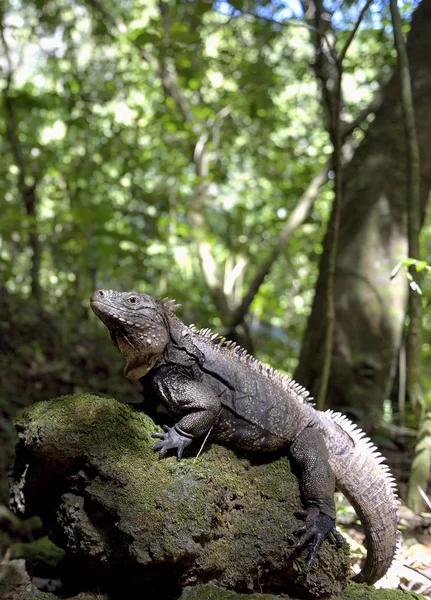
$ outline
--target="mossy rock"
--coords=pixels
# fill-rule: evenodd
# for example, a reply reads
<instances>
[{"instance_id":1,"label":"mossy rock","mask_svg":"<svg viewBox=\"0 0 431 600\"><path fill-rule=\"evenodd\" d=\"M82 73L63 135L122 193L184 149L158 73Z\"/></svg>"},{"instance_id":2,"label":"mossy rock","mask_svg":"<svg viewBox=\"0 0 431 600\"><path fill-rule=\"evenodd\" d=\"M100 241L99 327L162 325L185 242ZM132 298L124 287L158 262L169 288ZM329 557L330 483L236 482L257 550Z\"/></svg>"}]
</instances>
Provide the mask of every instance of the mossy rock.
<instances>
[{"instance_id":1,"label":"mossy rock","mask_svg":"<svg viewBox=\"0 0 431 600\"><path fill-rule=\"evenodd\" d=\"M243 594L228 590L212 585L200 585L193 587L189 587L184 590L179 600L288 600L291 598L285 594L281 595L277 595L260 593L252 594Z\"/></svg>"},{"instance_id":2,"label":"mossy rock","mask_svg":"<svg viewBox=\"0 0 431 600\"><path fill-rule=\"evenodd\" d=\"M206 447L198 459L190 455L181 461L169 456L160 461L151 448L155 425L147 415L109 398L84 393L38 403L27 409L17 424L19 437L10 495L16 509L27 514L38 514L52 533L52 539L88 574L95 573L99 579L114 581L116 572L126 572L136 586L166 598L179 598L182 586L209 582L238 591L251 592L267 587L288 590L300 598L318 598L340 593L344 587L349 566L348 548L338 550L328 541L324 541L314 567L308 575L301 574L309 551L293 560L289 558L294 537L292 533L302 524L293 515L301 507L297 478L291 473L288 457L252 454L239 456L227 448L215 445Z\"/></svg>"},{"instance_id":3,"label":"mossy rock","mask_svg":"<svg viewBox=\"0 0 431 600\"><path fill-rule=\"evenodd\" d=\"M362 584L358 584L353 582L349 582L346 588L337 600L426 600L424 596L413 592L409 593L400 590L380 589Z\"/></svg>"},{"instance_id":4,"label":"mossy rock","mask_svg":"<svg viewBox=\"0 0 431 600\"><path fill-rule=\"evenodd\" d=\"M186 588L179 600L290 600L291 596L285 594L277 595L260 593L251 595L241 594L212 585L198 585L198 586ZM366 585L349 582L347 587L341 595L333 598L333 600L426 600L423 595L414 593L407 593L400 590L392 590L378 589Z\"/></svg>"},{"instance_id":5,"label":"mossy rock","mask_svg":"<svg viewBox=\"0 0 431 600\"><path fill-rule=\"evenodd\" d=\"M38 590L37 588L31 585L26 589L7 600L61 600L57 596L51 593Z\"/></svg>"},{"instance_id":6,"label":"mossy rock","mask_svg":"<svg viewBox=\"0 0 431 600\"><path fill-rule=\"evenodd\" d=\"M15 559L0 565L0 600L58 600L56 596L52 594L39 591L31 583L30 578L26 570L25 561L22 559Z\"/></svg>"}]
</instances>

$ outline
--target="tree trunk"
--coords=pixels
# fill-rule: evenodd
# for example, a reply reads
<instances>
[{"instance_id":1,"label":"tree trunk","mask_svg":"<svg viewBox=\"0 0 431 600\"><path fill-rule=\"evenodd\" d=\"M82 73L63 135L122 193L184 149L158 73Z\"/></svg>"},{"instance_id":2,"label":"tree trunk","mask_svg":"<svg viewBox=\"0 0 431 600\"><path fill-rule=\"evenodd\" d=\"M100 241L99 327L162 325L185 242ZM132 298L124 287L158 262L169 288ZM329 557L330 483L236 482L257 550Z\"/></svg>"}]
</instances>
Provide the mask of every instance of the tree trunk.
<instances>
[{"instance_id":1,"label":"tree trunk","mask_svg":"<svg viewBox=\"0 0 431 600\"><path fill-rule=\"evenodd\" d=\"M31 295L36 301L40 303L42 290L40 282L41 248L39 237L37 219L37 206L36 185L24 186L21 192L26 210L27 216L30 218L29 233L28 239L31 252L31 266L30 270L31 290Z\"/></svg>"},{"instance_id":2,"label":"tree trunk","mask_svg":"<svg viewBox=\"0 0 431 600\"><path fill-rule=\"evenodd\" d=\"M408 254L406 193L407 185L407 159L401 106L399 77L395 74L384 90L384 100L353 159L343 172L343 209L336 267L335 296L336 317L334 345L328 394L329 404L333 407L351 408L355 414L373 421L382 416L384 399L389 395L403 327L408 291L406 278L400 273L392 282L389 275L397 263ZM431 113L428 108L431 90L431 0L422 0L413 17L407 47L410 64L421 158L421 205L425 206L431 184ZM312 311L307 326L296 379L317 395L323 361L323 345L325 326L324 302L328 271L328 236L326 236Z\"/></svg>"}]
</instances>

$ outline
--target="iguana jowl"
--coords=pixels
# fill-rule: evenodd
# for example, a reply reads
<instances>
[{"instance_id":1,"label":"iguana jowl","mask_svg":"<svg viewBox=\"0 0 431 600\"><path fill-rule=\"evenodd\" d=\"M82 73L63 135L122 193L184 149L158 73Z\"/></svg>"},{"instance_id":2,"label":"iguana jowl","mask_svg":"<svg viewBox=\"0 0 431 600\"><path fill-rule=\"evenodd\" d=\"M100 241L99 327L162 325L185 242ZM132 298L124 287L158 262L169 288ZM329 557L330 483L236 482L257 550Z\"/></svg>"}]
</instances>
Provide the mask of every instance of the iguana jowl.
<instances>
[{"instance_id":1,"label":"iguana jowl","mask_svg":"<svg viewBox=\"0 0 431 600\"><path fill-rule=\"evenodd\" d=\"M336 487L344 493L359 515L367 536L367 557L363 570L354 580L374 583L385 574L393 559L397 543L397 500L395 482L383 458L365 434L339 413L316 411L308 401L309 393L293 380L262 364L236 345L206 329L198 331L185 325L174 313L173 303L155 299L145 294L119 292L112 290L98 290L91 296L91 308L108 328L112 338L126 360L125 375L132 380L140 380L146 393L158 399L177 420L174 426L154 436L161 440L152 447L163 455L170 449L175 449L179 458L190 443L211 431L211 439L255 451L270 451L286 449L300 467L300 489L306 508L305 525L296 546L312 543L310 567L323 540L329 532L340 542L340 536L335 528L335 512L334 493Z\"/></svg>"}]
</instances>

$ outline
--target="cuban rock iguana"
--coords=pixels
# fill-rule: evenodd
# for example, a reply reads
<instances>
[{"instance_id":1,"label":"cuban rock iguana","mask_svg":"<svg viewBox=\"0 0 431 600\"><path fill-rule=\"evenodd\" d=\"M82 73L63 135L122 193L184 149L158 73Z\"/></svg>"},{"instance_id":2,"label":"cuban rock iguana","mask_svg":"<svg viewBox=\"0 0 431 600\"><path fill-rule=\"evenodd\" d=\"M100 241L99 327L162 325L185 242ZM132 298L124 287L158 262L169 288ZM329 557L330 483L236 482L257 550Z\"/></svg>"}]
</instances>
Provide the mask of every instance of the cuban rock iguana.
<instances>
[{"instance_id":1,"label":"cuban rock iguana","mask_svg":"<svg viewBox=\"0 0 431 600\"><path fill-rule=\"evenodd\" d=\"M397 499L395 482L383 458L365 434L340 413L316 411L309 401L309 393L293 380L264 365L233 343L207 329L198 331L185 325L173 312L177 308L172 301L157 300L146 294L126 293L110 290L98 290L91 296L91 308L109 329L112 339L125 358L125 376L132 380L141 380L145 396L156 398L178 422L172 427L164 426L165 432L153 434L159 441L152 447L162 455L174 448L179 459L194 439L210 434L212 440L255 451L273 451L286 449L300 467L300 490L306 509L303 514L304 526L297 532L300 537L294 548L312 544L306 571L313 564L322 541L330 532L341 545L341 537L335 528L335 487L343 492L356 510L365 529L367 541L367 558L362 571L355 577L356 581L372 584L384 575L392 562L397 547Z\"/></svg>"}]
</instances>

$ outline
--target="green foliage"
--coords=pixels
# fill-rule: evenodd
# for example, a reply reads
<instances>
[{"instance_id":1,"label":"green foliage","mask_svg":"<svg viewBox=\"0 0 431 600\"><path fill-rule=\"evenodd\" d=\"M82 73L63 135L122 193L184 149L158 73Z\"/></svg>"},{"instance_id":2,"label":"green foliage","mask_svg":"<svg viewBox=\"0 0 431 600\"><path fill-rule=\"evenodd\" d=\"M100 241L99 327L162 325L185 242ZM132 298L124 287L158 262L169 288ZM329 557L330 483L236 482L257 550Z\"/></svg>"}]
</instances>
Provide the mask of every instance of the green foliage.
<instances>
[{"instance_id":1,"label":"green foliage","mask_svg":"<svg viewBox=\"0 0 431 600\"><path fill-rule=\"evenodd\" d=\"M11 546L11 555L13 559L23 558L30 563L33 567L41 564L53 568L57 566L64 558L66 554L65 551L57 546L46 536L27 543L16 543Z\"/></svg>"},{"instance_id":2,"label":"green foliage","mask_svg":"<svg viewBox=\"0 0 431 600\"><path fill-rule=\"evenodd\" d=\"M37 217L27 214L19 185L19 166L7 134L0 169L0 281L9 291L30 295L32 255L28 236L36 231L41 247L40 279L44 303L80 319L94 287L132 288L158 295L171 295L183 302L185 319L217 329L227 327L226 316L215 304L199 260L198 240L206 240L226 286L232 280L229 303L237 304L253 278L258 264L269 254L291 211L330 155L331 148L325 128L319 90L311 66L313 51L308 28L281 22L280 12L274 21L267 5L264 20L248 15L254 6L234 5L245 12L228 16L210 2L124 0L114 3L40 2L4 2L3 24L12 77L8 93L12 101L15 124L25 168L26 185L36 184ZM331 183L324 187L308 221L288 243L255 298L248 324L260 358L291 372L296 363L303 326L308 315L332 196ZM344 119L353 119L371 99L375 89L386 79L391 61L391 39L369 20L357 35L346 66ZM205 139L208 175L202 178L197 171L196 150ZM353 18L348 5L339 11L345 26L337 32L341 44ZM6 135L10 119L5 102L0 107L0 130ZM204 206L196 206L196 188L203 181L207 196ZM199 210L205 228L198 231L189 218L191 210ZM173 80L184 102L179 101L168 80Z\"/></svg>"},{"instance_id":3,"label":"green foliage","mask_svg":"<svg viewBox=\"0 0 431 600\"><path fill-rule=\"evenodd\" d=\"M423 296L423 335L422 356L423 360L422 383L424 387L424 398L427 412L431 409L431 317L428 308L431 301L431 282L430 277L426 277L431 273L431 267L428 261L422 260L418 260L408 257L397 264L393 270L391 276L392 279L400 274L401 270L405 275L411 288L418 293ZM422 231L422 251L425 256L431 256L430 236L431 230L430 222L428 218ZM424 274L421 287L417 285L409 271L409 267L413 267L419 272ZM413 414L411 418L415 424L415 418Z\"/></svg>"},{"instance_id":4,"label":"green foliage","mask_svg":"<svg viewBox=\"0 0 431 600\"><path fill-rule=\"evenodd\" d=\"M431 267L426 261L422 261L415 259L411 258L407 258L398 263L391 273L391 279L393 279L399 272L402 267L404 266L405 274L409 282L409 285L413 290L422 295L422 290L420 286L414 280L410 272L409 271L409 267L413 266L418 273L424 271L428 273L431 272Z\"/></svg>"}]
</instances>

